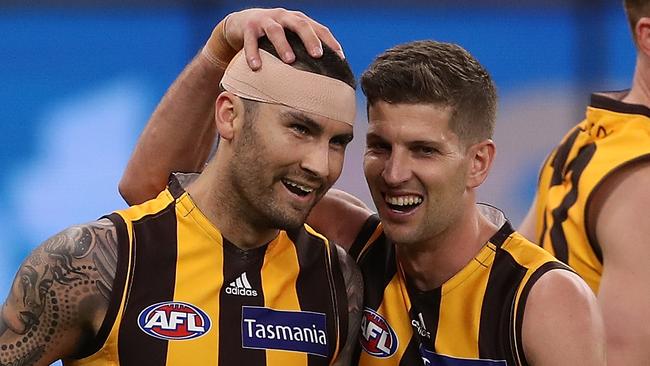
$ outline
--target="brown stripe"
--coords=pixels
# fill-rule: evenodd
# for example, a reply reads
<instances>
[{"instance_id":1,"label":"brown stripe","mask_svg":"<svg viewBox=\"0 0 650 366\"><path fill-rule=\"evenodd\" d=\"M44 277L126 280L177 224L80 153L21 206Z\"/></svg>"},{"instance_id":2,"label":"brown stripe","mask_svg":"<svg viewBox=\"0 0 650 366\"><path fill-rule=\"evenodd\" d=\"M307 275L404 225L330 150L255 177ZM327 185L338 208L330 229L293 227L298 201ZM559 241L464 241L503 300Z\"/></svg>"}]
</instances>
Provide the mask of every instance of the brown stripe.
<instances>
[{"instance_id":1,"label":"brown stripe","mask_svg":"<svg viewBox=\"0 0 650 366\"><path fill-rule=\"evenodd\" d=\"M223 268L223 276L224 280L220 295L219 336L219 365L266 365L266 350L243 348L242 341L242 306L264 306L264 296L262 289L261 271L267 246L257 248L249 250L241 250L224 237L223 242L224 251ZM252 288L258 292L258 296L243 296L225 293L231 282L235 281L244 271Z\"/></svg>"},{"instance_id":2,"label":"brown stripe","mask_svg":"<svg viewBox=\"0 0 650 366\"><path fill-rule=\"evenodd\" d=\"M419 350L419 343L416 337L411 337L411 338L407 347L399 362L399 366L403 366L422 365L422 357Z\"/></svg>"},{"instance_id":3,"label":"brown stripe","mask_svg":"<svg viewBox=\"0 0 650 366\"><path fill-rule=\"evenodd\" d=\"M385 233L382 233L362 256L358 261L360 267L362 272L364 283L364 306L373 309L378 309L382 302L385 289L397 272L395 253L394 245L386 238Z\"/></svg>"},{"instance_id":4,"label":"brown stripe","mask_svg":"<svg viewBox=\"0 0 650 366\"><path fill-rule=\"evenodd\" d=\"M332 286L331 269L327 253L327 247L321 238L311 235L302 226L300 229L287 233L295 245L300 267L300 272L296 282L296 290L301 310L323 313L326 315L328 340L329 358L308 354L308 366L323 366L328 365L335 351L339 329L337 325L339 315L336 310L335 290Z\"/></svg>"},{"instance_id":5,"label":"brown stripe","mask_svg":"<svg viewBox=\"0 0 650 366\"><path fill-rule=\"evenodd\" d=\"M576 157L564 169L564 174L571 172L571 189L563 199L560 205L551 211L553 219L552 225L550 229L550 237L555 257L564 263L568 263L569 257L567 239L563 229L562 224L567 220L569 209L576 203L578 195L579 181L582 174L594 155L597 149L596 144L592 143L581 147Z\"/></svg>"},{"instance_id":6,"label":"brown stripe","mask_svg":"<svg viewBox=\"0 0 650 366\"><path fill-rule=\"evenodd\" d=\"M378 215L375 214L368 217L354 241L348 252L353 259L358 260L361 252L367 242L370 238L380 222Z\"/></svg>"},{"instance_id":7,"label":"brown stripe","mask_svg":"<svg viewBox=\"0 0 650 366\"><path fill-rule=\"evenodd\" d=\"M339 352L344 348L347 339L349 318L348 315L348 304L347 285L344 278L341 267L341 259L339 255L339 251L336 249L336 245L330 242L330 246L332 274L334 282L335 288L337 310L339 315L339 330L338 334L339 344L338 348Z\"/></svg>"},{"instance_id":8,"label":"brown stripe","mask_svg":"<svg viewBox=\"0 0 650 366\"><path fill-rule=\"evenodd\" d=\"M118 343L120 366L162 366L166 364L168 340L155 338L141 330L138 324L138 317L141 311L154 304L173 300L177 255L175 202L172 202L164 209L158 213L146 216L133 223L133 250L135 257L124 315L120 327L120 333Z\"/></svg>"},{"instance_id":9,"label":"brown stripe","mask_svg":"<svg viewBox=\"0 0 650 366\"><path fill-rule=\"evenodd\" d=\"M494 262L491 269L481 309L478 345L480 359L506 360L509 365L516 365L513 351L514 340L512 336L514 302L518 288L527 271L525 267L521 266L508 252L498 247L496 251Z\"/></svg>"},{"instance_id":10,"label":"brown stripe","mask_svg":"<svg viewBox=\"0 0 650 366\"><path fill-rule=\"evenodd\" d=\"M428 350L435 352L435 345L438 329L440 314L440 309L442 297L442 286L430 291L422 292L417 290L409 283L408 287L409 297L411 298L412 304L410 311L410 318L420 324L420 329L413 325L413 330L414 338L418 338L422 344L424 344ZM428 336L420 333L420 330L428 332ZM421 313L422 318L419 317ZM424 325L422 322L424 319Z\"/></svg>"},{"instance_id":11,"label":"brown stripe","mask_svg":"<svg viewBox=\"0 0 650 366\"><path fill-rule=\"evenodd\" d=\"M604 109L619 113L632 114L639 114L650 118L650 109L644 105L636 104L629 104L602 94L593 93L591 96L590 106L600 109ZM621 95L626 95L629 91L609 92L605 92Z\"/></svg>"}]
</instances>

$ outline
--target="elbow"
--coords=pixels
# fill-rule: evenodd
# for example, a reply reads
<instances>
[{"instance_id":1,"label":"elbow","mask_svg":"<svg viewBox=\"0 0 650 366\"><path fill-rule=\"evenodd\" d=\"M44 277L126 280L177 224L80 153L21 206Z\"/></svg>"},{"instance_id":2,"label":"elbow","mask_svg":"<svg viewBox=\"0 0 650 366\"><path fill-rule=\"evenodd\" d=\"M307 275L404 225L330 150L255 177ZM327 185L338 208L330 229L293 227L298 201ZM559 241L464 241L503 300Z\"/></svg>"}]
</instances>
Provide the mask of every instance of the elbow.
<instances>
[{"instance_id":1,"label":"elbow","mask_svg":"<svg viewBox=\"0 0 650 366\"><path fill-rule=\"evenodd\" d=\"M160 189L157 189L156 185L142 177L134 177L130 174L127 171L122 177L118 185L118 192L128 205L135 205L140 204L150 199L154 198L159 193Z\"/></svg>"}]
</instances>

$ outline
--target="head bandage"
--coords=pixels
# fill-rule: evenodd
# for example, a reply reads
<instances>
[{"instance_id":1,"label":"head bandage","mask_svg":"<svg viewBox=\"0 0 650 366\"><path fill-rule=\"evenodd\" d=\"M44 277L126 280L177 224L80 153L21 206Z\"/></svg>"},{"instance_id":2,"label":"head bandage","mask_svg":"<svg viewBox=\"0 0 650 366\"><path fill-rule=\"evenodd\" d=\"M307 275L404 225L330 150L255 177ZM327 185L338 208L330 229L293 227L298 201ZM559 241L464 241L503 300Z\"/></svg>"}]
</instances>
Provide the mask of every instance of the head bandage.
<instances>
[{"instance_id":1,"label":"head bandage","mask_svg":"<svg viewBox=\"0 0 650 366\"><path fill-rule=\"evenodd\" d=\"M256 71L252 71L246 61L242 50L231 60L220 83L224 89L242 98L268 103L284 105L298 110L353 125L356 112L356 102L354 89L342 81L315 73L299 70L283 62L264 50L259 50L262 63L262 67Z\"/></svg>"}]
</instances>

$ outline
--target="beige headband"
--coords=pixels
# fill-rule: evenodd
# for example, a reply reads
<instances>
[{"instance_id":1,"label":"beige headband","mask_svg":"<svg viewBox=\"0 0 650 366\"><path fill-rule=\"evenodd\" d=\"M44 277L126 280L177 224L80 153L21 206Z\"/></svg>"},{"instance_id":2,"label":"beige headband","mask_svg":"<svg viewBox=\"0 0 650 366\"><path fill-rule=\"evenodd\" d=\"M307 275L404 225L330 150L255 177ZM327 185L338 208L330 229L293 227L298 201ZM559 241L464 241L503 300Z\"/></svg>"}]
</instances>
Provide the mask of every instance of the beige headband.
<instances>
[{"instance_id":1,"label":"beige headband","mask_svg":"<svg viewBox=\"0 0 650 366\"><path fill-rule=\"evenodd\" d=\"M354 89L342 81L315 73L299 70L283 62L264 50L260 50L262 66L258 71L252 71L246 61L242 50L232 59L226 70L221 82L224 89L242 98L263 102L284 105L305 112L314 114L352 125L355 119L356 109L356 101Z\"/></svg>"}]
</instances>

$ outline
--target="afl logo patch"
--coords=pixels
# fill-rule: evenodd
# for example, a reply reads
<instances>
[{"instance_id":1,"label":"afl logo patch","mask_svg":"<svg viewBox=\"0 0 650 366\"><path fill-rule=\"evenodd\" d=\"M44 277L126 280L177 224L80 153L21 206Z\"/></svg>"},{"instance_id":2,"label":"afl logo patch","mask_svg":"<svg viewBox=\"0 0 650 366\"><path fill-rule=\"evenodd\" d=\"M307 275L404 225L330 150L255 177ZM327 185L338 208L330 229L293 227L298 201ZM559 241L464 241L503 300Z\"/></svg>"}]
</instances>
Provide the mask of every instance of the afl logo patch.
<instances>
[{"instance_id":1,"label":"afl logo patch","mask_svg":"<svg viewBox=\"0 0 650 366\"><path fill-rule=\"evenodd\" d=\"M373 356L384 358L392 356L396 352L398 345L398 339L394 331L383 317L376 312L368 308L365 308L361 319L361 332L360 343L365 352Z\"/></svg>"},{"instance_id":2,"label":"afl logo patch","mask_svg":"<svg viewBox=\"0 0 650 366\"><path fill-rule=\"evenodd\" d=\"M209 331L211 324L210 319L206 313L199 308L191 304L182 302L161 302L147 307L138 315L138 324L141 330L153 337L166 340L185 340L197 338L205 334Z\"/></svg>"}]
</instances>

